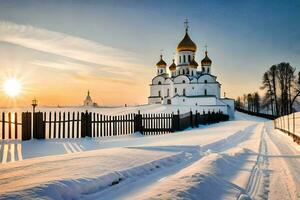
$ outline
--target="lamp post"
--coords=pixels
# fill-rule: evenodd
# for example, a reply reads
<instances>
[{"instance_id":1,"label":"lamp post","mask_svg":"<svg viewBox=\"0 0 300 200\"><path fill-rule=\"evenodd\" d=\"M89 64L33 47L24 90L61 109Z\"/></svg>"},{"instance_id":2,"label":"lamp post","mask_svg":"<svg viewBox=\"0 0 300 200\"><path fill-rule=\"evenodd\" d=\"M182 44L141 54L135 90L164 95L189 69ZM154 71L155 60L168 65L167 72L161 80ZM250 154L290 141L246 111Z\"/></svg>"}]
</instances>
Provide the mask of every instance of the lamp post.
<instances>
[{"instance_id":1,"label":"lamp post","mask_svg":"<svg viewBox=\"0 0 300 200\"><path fill-rule=\"evenodd\" d=\"M38 103L36 99L33 99L32 102L32 104L31 104L33 108L33 115L35 112L35 108L38 104L36 103Z\"/></svg>"}]
</instances>

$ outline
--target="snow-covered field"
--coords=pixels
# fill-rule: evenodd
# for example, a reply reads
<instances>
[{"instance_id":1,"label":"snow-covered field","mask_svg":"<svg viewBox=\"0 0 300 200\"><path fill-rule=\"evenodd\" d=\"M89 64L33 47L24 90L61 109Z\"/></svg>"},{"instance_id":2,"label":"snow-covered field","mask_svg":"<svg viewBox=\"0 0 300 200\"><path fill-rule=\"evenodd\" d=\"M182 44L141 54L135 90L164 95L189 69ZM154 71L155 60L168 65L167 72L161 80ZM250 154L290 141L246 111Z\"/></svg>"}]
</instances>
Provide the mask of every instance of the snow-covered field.
<instances>
[{"instance_id":1,"label":"snow-covered field","mask_svg":"<svg viewBox=\"0 0 300 200\"><path fill-rule=\"evenodd\" d=\"M299 191L300 181L300 149L289 137L274 129L271 121L253 117L237 112L235 120L164 135L152 136L142 136L137 133L127 136L93 139L46 140L40 141L35 140L23 142L0 142L0 163L0 199L31 199L35 198L46 199L215 199L295 199L300 198ZM171 109L161 106L154 105L153 107L145 107L146 112L163 112ZM117 111L113 109L115 113L126 112L124 108ZM107 112L112 113L108 108ZM136 110L141 108L131 108Z\"/></svg>"}]
</instances>

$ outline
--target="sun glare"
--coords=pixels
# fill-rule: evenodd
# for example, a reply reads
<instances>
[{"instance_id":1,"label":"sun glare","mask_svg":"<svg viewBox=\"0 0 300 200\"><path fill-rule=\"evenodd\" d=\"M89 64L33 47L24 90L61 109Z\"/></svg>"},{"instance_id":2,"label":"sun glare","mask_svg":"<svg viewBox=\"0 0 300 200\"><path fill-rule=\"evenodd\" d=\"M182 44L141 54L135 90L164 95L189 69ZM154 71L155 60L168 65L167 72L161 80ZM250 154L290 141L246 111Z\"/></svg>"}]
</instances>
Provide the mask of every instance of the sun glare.
<instances>
[{"instance_id":1,"label":"sun glare","mask_svg":"<svg viewBox=\"0 0 300 200\"><path fill-rule=\"evenodd\" d=\"M4 82L4 86L3 87L4 91L6 94L7 95L11 97L16 97L21 91L22 87L20 81L16 80L18 79L12 78L10 79L9 79Z\"/></svg>"}]
</instances>

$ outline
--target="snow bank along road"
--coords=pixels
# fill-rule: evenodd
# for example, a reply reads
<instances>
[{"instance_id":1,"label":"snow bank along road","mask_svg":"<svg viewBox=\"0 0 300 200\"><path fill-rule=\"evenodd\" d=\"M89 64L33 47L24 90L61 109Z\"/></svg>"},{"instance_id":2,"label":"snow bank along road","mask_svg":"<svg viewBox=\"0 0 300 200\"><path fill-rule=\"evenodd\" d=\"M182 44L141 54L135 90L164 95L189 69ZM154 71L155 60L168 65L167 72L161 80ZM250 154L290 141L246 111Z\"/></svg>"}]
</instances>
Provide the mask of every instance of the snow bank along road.
<instances>
[{"instance_id":1,"label":"snow bank along road","mask_svg":"<svg viewBox=\"0 0 300 200\"><path fill-rule=\"evenodd\" d=\"M300 149L286 136L278 131L274 130L271 122L243 114L237 112L235 121L225 122L213 125L171 134L144 137L137 135L103 139L89 139L46 141L32 141L14 144L1 142L1 146L6 148L0 160L6 160L0 166L0 199L30 199L34 198L49 199L215 199L300 199L299 191L300 181L299 173L300 159ZM13 154L10 146L14 146Z\"/></svg>"}]
</instances>

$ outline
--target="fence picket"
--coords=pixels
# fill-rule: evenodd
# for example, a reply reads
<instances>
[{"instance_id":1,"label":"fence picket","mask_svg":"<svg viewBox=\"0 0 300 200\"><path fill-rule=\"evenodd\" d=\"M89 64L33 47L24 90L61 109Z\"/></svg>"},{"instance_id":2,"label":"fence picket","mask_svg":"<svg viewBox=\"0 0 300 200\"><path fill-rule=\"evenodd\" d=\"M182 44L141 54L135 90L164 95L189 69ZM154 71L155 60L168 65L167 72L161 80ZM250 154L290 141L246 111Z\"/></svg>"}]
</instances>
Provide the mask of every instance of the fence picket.
<instances>
[{"instance_id":1,"label":"fence picket","mask_svg":"<svg viewBox=\"0 0 300 200\"><path fill-rule=\"evenodd\" d=\"M61 138L61 112L59 112L59 116L58 125L58 138Z\"/></svg>"},{"instance_id":2,"label":"fence picket","mask_svg":"<svg viewBox=\"0 0 300 200\"><path fill-rule=\"evenodd\" d=\"M65 131L65 123L66 125L65 120L65 112L63 112L63 127L62 134L63 134L62 138L66 138Z\"/></svg>"},{"instance_id":3,"label":"fence picket","mask_svg":"<svg viewBox=\"0 0 300 200\"><path fill-rule=\"evenodd\" d=\"M52 138L51 129L51 124L52 126L51 122L52 123L51 119L52 120L51 112L49 112L49 121L48 126L49 132L48 130L49 134L48 132L49 138Z\"/></svg>"},{"instance_id":4,"label":"fence picket","mask_svg":"<svg viewBox=\"0 0 300 200\"><path fill-rule=\"evenodd\" d=\"M70 112L68 112L67 115L67 136L65 137L70 138L71 138L70 131Z\"/></svg>"},{"instance_id":5,"label":"fence picket","mask_svg":"<svg viewBox=\"0 0 300 200\"><path fill-rule=\"evenodd\" d=\"M15 111L14 116L14 124L15 122L14 126L15 124L14 130L15 128L15 135L14 139L18 139L18 125L17 114Z\"/></svg>"},{"instance_id":6,"label":"fence picket","mask_svg":"<svg viewBox=\"0 0 300 200\"><path fill-rule=\"evenodd\" d=\"M53 134L53 138L57 138L57 133L56 128L57 124L56 117L56 112L54 112L54 122L53 126L54 124L53 131L54 131Z\"/></svg>"},{"instance_id":7,"label":"fence picket","mask_svg":"<svg viewBox=\"0 0 300 200\"><path fill-rule=\"evenodd\" d=\"M75 113L73 110L72 115L72 127L71 136L69 137L74 138L75 138L75 126L74 128L75 124Z\"/></svg>"}]
</instances>

